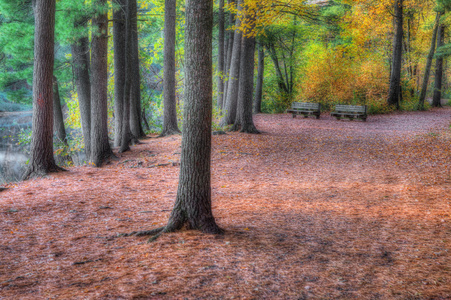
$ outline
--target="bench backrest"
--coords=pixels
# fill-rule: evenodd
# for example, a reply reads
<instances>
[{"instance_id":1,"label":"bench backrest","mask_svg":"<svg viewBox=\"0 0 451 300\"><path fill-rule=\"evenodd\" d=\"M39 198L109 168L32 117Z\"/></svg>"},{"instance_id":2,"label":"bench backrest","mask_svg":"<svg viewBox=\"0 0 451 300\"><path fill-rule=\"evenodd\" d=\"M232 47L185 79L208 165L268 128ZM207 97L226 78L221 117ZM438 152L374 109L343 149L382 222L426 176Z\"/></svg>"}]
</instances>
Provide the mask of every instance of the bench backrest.
<instances>
[{"instance_id":1,"label":"bench backrest","mask_svg":"<svg viewBox=\"0 0 451 300\"><path fill-rule=\"evenodd\" d=\"M292 104L292 108L295 109L304 109L319 110L320 108L320 104L318 103L313 103L297 102L293 102Z\"/></svg>"},{"instance_id":2,"label":"bench backrest","mask_svg":"<svg viewBox=\"0 0 451 300\"><path fill-rule=\"evenodd\" d=\"M336 105L335 107L335 111L344 112L362 113L366 114L367 110L367 106L366 105L362 106L352 105Z\"/></svg>"}]
</instances>

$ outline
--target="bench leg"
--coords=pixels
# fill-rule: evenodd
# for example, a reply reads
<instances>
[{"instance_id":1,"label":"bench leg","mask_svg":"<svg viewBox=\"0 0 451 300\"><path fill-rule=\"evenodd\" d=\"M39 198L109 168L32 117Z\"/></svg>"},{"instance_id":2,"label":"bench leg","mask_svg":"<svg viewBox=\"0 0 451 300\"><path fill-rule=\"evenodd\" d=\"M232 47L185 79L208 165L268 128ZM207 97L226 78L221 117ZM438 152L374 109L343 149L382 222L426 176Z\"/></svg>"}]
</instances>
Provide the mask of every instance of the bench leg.
<instances>
[{"instance_id":1,"label":"bench leg","mask_svg":"<svg viewBox=\"0 0 451 300\"><path fill-rule=\"evenodd\" d=\"M308 118L308 115L304 115L304 118Z\"/></svg>"},{"instance_id":2,"label":"bench leg","mask_svg":"<svg viewBox=\"0 0 451 300\"><path fill-rule=\"evenodd\" d=\"M320 119L320 115L316 115L316 119Z\"/></svg>"},{"instance_id":3,"label":"bench leg","mask_svg":"<svg viewBox=\"0 0 451 300\"><path fill-rule=\"evenodd\" d=\"M292 118L295 118L296 116L296 114L294 112L292 115Z\"/></svg>"}]
</instances>

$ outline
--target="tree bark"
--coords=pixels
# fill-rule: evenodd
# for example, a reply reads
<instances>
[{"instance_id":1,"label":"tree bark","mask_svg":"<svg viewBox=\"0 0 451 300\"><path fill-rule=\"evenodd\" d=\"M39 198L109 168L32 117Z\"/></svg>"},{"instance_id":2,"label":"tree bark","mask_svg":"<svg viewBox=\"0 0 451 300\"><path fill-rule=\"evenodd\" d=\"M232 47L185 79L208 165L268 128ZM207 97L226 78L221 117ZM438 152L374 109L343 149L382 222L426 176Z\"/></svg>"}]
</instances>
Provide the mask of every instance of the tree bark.
<instances>
[{"instance_id":1,"label":"tree bark","mask_svg":"<svg viewBox=\"0 0 451 300\"><path fill-rule=\"evenodd\" d=\"M234 32L230 30L229 30L227 34L228 36L227 49L225 49L225 56L224 77L224 93L223 98L222 109L225 109L226 102L228 90L228 87L230 71L231 60L233 49ZM229 24L231 25L235 23L235 15L231 12L229 10ZM228 0L228 4L231 5L231 0Z\"/></svg>"},{"instance_id":2,"label":"tree bark","mask_svg":"<svg viewBox=\"0 0 451 300\"><path fill-rule=\"evenodd\" d=\"M236 18L235 26L237 28L234 33L233 47L232 51L228 83L227 84L227 97L225 101L224 111L224 115L221 121L221 126L223 126L234 123L236 116L238 96L239 81L240 73L240 66L241 44L241 31L239 30L241 23L240 19ZM239 0L237 5L240 11L242 0Z\"/></svg>"},{"instance_id":3,"label":"tree bark","mask_svg":"<svg viewBox=\"0 0 451 300\"><path fill-rule=\"evenodd\" d=\"M131 25L132 11L132 0L127 0L126 4L125 31L125 52L124 50L125 58L125 73L124 80L123 97L122 101L123 101L122 132L119 153L122 153L126 151L130 150L130 144L132 140L133 136L131 132L130 126L131 106L131 78L132 80L131 69L132 65L131 64L132 29Z\"/></svg>"},{"instance_id":4,"label":"tree bark","mask_svg":"<svg viewBox=\"0 0 451 300\"><path fill-rule=\"evenodd\" d=\"M145 135L142 125L141 118L141 109L140 70L139 52L138 33L137 20L138 22L137 9L137 0L132 0L131 5L131 69L135 71L131 73L131 91L130 124L130 130L136 144L138 138L144 137Z\"/></svg>"},{"instance_id":5,"label":"tree bark","mask_svg":"<svg viewBox=\"0 0 451 300\"><path fill-rule=\"evenodd\" d=\"M218 84L217 107L221 110L223 105L224 85L224 43L225 45L224 36L224 32L225 28L224 21L224 0L219 0L218 30L218 81L217 86Z\"/></svg>"},{"instance_id":6,"label":"tree bark","mask_svg":"<svg viewBox=\"0 0 451 300\"><path fill-rule=\"evenodd\" d=\"M427 59L424 77L423 80L422 88L419 99L418 105L418 109L420 110L424 110L424 103L426 96L429 80L430 72L432 64L433 57L435 52L436 41L437 37L437 33L439 25L441 13L437 12L436 18L434 26L431 44L430 50Z\"/></svg>"},{"instance_id":7,"label":"tree bark","mask_svg":"<svg viewBox=\"0 0 451 300\"><path fill-rule=\"evenodd\" d=\"M164 85L163 90L164 100L164 112L163 129L160 137L176 134L180 133L177 123L176 101L175 56L176 22L176 0L165 0L165 16L164 39L164 76L163 81Z\"/></svg>"},{"instance_id":8,"label":"tree bark","mask_svg":"<svg viewBox=\"0 0 451 300\"><path fill-rule=\"evenodd\" d=\"M53 75L53 118L54 122L53 127L54 134L58 140L60 142L66 145L67 146L68 145L66 132L64 124L64 120L60 99L59 90L57 78Z\"/></svg>"},{"instance_id":9,"label":"tree bark","mask_svg":"<svg viewBox=\"0 0 451 300\"><path fill-rule=\"evenodd\" d=\"M238 104L237 115L233 129L238 130L237 126L241 126L241 132L256 134L260 133L256 128L253 121L252 111L253 97L254 71L255 38L243 36L242 38L240 64L240 77L239 81Z\"/></svg>"},{"instance_id":10,"label":"tree bark","mask_svg":"<svg viewBox=\"0 0 451 300\"><path fill-rule=\"evenodd\" d=\"M95 166L100 167L106 159L110 158L113 154L109 143L108 132L107 90L108 80L107 60L108 48L108 21L107 12L105 11L96 16L92 21L92 24L99 29L92 32L92 70L91 103L92 107L91 114L91 161ZM98 0L95 2L101 6L105 6L106 0Z\"/></svg>"},{"instance_id":11,"label":"tree bark","mask_svg":"<svg viewBox=\"0 0 451 300\"><path fill-rule=\"evenodd\" d=\"M394 4L395 32L393 44L392 66L391 71L389 92L387 100L388 104L394 105L399 108L400 89L401 79L402 55L403 26L403 0L395 0Z\"/></svg>"},{"instance_id":12,"label":"tree bark","mask_svg":"<svg viewBox=\"0 0 451 300\"><path fill-rule=\"evenodd\" d=\"M264 67L264 57L265 59L264 47L262 44L258 43L258 67L257 82L255 96L254 104L253 109L253 113L256 114L261 113L262 98Z\"/></svg>"},{"instance_id":13,"label":"tree bark","mask_svg":"<svg viewBox=\"0 0 451 300\"><path fill-rule=\"evenodd\" d=\"M83 37L71 46L75 77L75 83L77 91L81 122L82 132L87 160L89 160L91 151L91 85L89 72L90 66L89 40L88 37ZM86 26L85 22L82 26Z\"/></svg>"},{"instance_id":14,"label":"tree bark","mask_svg":"<svg viewBox=\"0 0 451 300\"><path fill-rule=\"evenodd\" d=\"M113 16L114 21L113 26L113 35L114 57L114 115L115 125L114 146L119 147L121 143L122 133L122 127L124 104L123 106L125 78L125 34L126 26L125 21L126 17L125 13L127 0L115 0L118 5L120 6L118 10L114 11Z\"/></svg>"},{"instance_id":15,"label":"tree bark","mask_svg":"<svg viewBox=\"0 0 451 300\"><path fill-rule=\"evenodd\" d=\"M126 235L155 235L151 240L155 239L162 233L180 230L185 226L191 229L197 229L205 233L220 234L224 231L217 225L211 209L211 133L212 111L212 43L213 11L213 1L207 0L186 0L185 58L185 96L180 173L176 201L166 226L149 231L135 232Z\"/></svg>"},{"instance_id":16,"label":"tree bark","mask_svg":"<svg viewBox=\"0 0 451 300\"><path fill-rule=\"evenodd\" d=\"M53 79L54 53L55 6L55 0L37 0L35 8L35 34L34 57L33 86L33 111L32 130L31 155L27 170L23 176L24 180L32 177L43 176L50 172L61 170L56 164L53 154Z\"/></svg>"},{"instance_id":17,"label":"tree bark","mask_svg":"<svg viewBox=\"0 0 451 300\"><path fill-rule=\"evenodd\" d=\"M436 60L435 80L434 89L434 93L432 102L432 106L435 107L442 107L441 103L441 99L443 82L443 57L437 57ZM445 25L441 25L439 28L437 40L437 48L438 48L444 45L445 29Z\"/></svg>"}]
</instances>

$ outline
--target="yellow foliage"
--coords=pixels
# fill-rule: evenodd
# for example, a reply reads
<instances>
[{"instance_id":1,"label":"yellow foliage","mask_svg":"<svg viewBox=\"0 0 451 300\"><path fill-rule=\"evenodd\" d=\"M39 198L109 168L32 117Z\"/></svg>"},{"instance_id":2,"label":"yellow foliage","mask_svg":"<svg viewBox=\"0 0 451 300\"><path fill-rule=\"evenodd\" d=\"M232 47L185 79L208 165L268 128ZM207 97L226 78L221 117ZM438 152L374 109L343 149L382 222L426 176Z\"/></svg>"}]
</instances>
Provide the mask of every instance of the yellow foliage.
<instances>
[{"instance_id":1,"label":"yellow foliage","mask_svg":"<svg viewBox=\"0 0 451 300\"><path fill-rule=\"evenodd\" d=\"M303 79L300 84L301 93L305 100L322 103L325 107L330 109L333 105L338 103L351 104L367 104L374 101L385 101L384 96L388 90L389 75L389 71L380 59L376 58L367 58L363 56L359 57L349 53L348 49L343 47L338 47L334 49L321 50L319 46L311 51L316 52L316 56L312 56L308 64L304 69L304 74Z\"/></svg>"}]
</instances>

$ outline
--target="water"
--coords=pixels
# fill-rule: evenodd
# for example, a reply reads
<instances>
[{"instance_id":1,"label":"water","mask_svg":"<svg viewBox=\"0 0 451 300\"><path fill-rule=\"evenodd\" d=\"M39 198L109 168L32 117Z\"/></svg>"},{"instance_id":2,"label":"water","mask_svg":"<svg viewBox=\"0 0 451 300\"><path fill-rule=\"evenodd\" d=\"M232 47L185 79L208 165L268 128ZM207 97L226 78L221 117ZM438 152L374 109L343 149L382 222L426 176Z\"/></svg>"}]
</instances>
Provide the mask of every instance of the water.
<instances>
[{"instance_id":1,"label":"water","mask_svg":"<svg viewBox=\"0 0 451 300\"><path fill-rule=\"evenodd\" d=\"M22 176L25 171L26 165L27 160L28 162L28 157L24 154L19 152L15 153L8 151L0 151L0 184L3 184L7 182L11 182L20 181Z\"/></svg>"},{"instance_id":2,"label":"water","mask_svg":"<svg viewBox=\"0 0 451 300\"><path fill-rule=\"evenodd\" d=\"M0 112L0 185L9 182L19 181L24 173L28 159L26 155L29 145L24 143L19 144L19 137L20 133L31 128L32 112L30 111L25 111L21 112Z\"/></svg>"}]
</instances>

